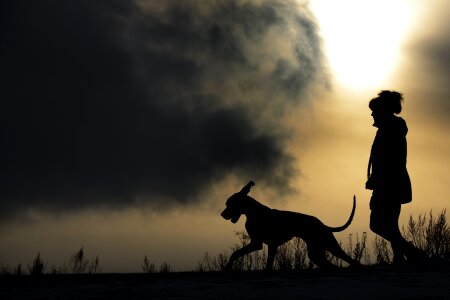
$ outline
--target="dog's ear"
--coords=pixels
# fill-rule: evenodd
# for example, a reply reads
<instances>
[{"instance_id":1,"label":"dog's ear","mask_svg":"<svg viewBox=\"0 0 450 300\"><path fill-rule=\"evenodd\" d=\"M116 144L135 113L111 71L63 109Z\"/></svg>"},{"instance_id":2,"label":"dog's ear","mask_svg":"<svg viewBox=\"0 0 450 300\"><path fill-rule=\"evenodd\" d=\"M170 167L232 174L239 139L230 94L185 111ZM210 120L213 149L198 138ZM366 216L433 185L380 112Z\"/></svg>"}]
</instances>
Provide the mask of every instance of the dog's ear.
<instances>
[{"instance_id":1,"label":"dog's ear","mask_svg":"<svg viewBox=\"0 0 450 300\"><path fill-rule=\"evenodd\" d=\"M248 184L241 189L240 193L246 195L250 192L251 187L255 185L256 184L252 181L251 180Z\"/></svg>"}]
</instances>

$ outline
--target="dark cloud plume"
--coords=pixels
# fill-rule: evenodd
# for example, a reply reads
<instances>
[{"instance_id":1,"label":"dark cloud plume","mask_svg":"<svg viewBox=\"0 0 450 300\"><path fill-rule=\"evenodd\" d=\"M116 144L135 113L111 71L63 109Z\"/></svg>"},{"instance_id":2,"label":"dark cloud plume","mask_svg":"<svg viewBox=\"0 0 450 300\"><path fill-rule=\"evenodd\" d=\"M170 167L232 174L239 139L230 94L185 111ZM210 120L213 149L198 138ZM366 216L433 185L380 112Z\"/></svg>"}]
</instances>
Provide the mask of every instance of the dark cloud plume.
<instances>
[{"instance_id":1,"label":"dark cloud plume","mask_svg":"<svg viewBox=\"0 0 450 300\"><path fill-rule=\"evenodd\" d=\"M312 87L327 84L316 26L307 8L292 1L110 1L56 1L7 1L2 4L0 59L1 127L0 210L3 218L30 208L47 209L57 211L99 206L118 208L139 203L160 206L186 204L198 199L199 193L231 174L255 178L280 191L289 189L289 182L294 174L293 159L284 149L289 130L279 121L288 107L301 103Z\"/></svg>"}]
</instances>

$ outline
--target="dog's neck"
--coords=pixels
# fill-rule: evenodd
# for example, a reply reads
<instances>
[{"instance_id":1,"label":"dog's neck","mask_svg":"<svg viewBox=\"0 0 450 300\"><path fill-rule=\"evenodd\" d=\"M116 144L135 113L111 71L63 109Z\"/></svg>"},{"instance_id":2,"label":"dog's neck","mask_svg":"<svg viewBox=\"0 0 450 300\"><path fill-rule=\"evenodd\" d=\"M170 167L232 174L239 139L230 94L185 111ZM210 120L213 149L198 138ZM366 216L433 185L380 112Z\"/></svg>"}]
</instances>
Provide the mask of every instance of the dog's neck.
<instances>
[{"instance_id":1,"label":"dog's neck","mask_svg":"<svg viewBox=\"0 0 450 300\"><path fill-rule=\"evenodd\" d=\"M247 196L246 195L245 204L245 208L243 213L248 217L250 217L255 214L260 214L266 211L271 210L270 208L262 204L256 200L251 197Z\"/></svg>"}]
</instances>

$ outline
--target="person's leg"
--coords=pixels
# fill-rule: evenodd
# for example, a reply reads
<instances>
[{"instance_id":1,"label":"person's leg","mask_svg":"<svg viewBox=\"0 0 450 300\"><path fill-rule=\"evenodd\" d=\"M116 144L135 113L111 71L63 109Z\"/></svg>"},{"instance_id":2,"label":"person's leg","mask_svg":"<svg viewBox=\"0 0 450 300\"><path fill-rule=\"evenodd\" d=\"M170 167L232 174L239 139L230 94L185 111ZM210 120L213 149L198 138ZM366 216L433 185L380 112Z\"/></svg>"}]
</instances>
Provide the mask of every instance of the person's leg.
<instances>
[{"instance_id":1,"label":"person's leg","mask_svg":"<svg viewBox=\"0 0 450 300\"><path fill-rule=\"evenodd\" d=\"M389 236L386 222L385 221L385 214L383 210L377 209L373 209L371 210L370 219L370 229L375 233L388 240Z\"/></svg>"},{"instance_id":2,"label":"person's leg","mask_svg":"<svg viewBox=\"0 0 450 300\"><path fill-rule=\"evenodd\" d=\"M371 198L370 203L370 208L371 212L370 217L370 229L375 233L385 238L386 226L386 224L384 218L384 213L385 209L384 209L383 205L381 205L383 199L382 199L376 191L374 191Z\"/></svg>"},{"instance_id":3,"label":"person's leg","mask_svg":"<svg viewBox=\"0 0 450 300\"><path fill-rule=\"evenodd\" d=\"M373 192L370 204L371 213L370 220L370 229L375 233L379 235L391 243L394 255L394 264L405 264L405 256L408 264L419 264L426 260L427 256L425 252L415 247L412 243L405 240L400 231L398 223L401 209L401 204L391 204L396 202L392 197Z\"/></svg>"},{"instance_id":4,"label":"person's leg","mask_svg":"<svg viewBox=\"0 0 450 300\"><path fill-rule=\"evenodd\" d=\"M406 263L404 249L406 241L405 241L400 232L398 225L398 220L400 213L400 205L382 205L378 202L374 202L372 197L371 205L370 226L371 230L385 239L390 242L393 252L394 256L393 260L394 264L402 265Z\"/></svg>"},{"instance_id":5,"label":"person's leg","mask_svg":"<svg viewBox=\"0 0 450 300\"><path fill-rule=\"evenodd\" d=\"M400 231L398 223L399 218L401 209L401 205L400 204L396 205L393 205L387 209L387 216L389 227L389 241L393 250L393 264L398 265L403 265L406 263L405 254L405 249L407 242L403 237Z\"/></svg>"},{"instance_id":6,"label":"person's leg","mask_svg":"<svg viewBox=\"0 0 450 300\"><path fill-rule=\"evenodd\" d=\"M399 228L398 223L399 218L401 209L401 204L391 209L392 215L391 217L394 224L394 218L395 220L395 226L393 224L392 228L393 229L392 234L391 246L392 246L394 254L394 263L403 264L407 263L410 264L419 264L425 260L426 260L427 256L425 252L415 247L412 243L407 241L402 235ZM406 255L406 260L404 259ZM397 261L395 260L397 256Z\"/></svg>"},{"instance_id":7,"label":"person's leg","mask_svg":"<svg viewBox=\"0 0 450 300\"><path fill-rule=\"evenodd\" d=\"M412 243L407 241L402 235L399 228L398 223L399 218L401 209L401 205L399 204L397 205L393 205L386 209L385 219L386 227L383 233L383 237L389 241L393 250L394 257L393 258L393 263L399 265L404 265L405 263L412 264L419 264L423 262L427 257L425 252L415 247Z\"/></svg>"},{"instance_id":8,"label":"person's leg","mask_svg":"<svg viewBox=\"0 0 450 300\"><path fill-rule=\"evenodd\" d=\"M393 229L392 231L393 224L397 221L393 221L392 210L390 206L384 203L389 203L386 198L380 192L374 191L370 203L370 207L371 211L370 218L370 229L375 233L379 235L390 242L393 238Z\"/></svg>"}]
</instances>

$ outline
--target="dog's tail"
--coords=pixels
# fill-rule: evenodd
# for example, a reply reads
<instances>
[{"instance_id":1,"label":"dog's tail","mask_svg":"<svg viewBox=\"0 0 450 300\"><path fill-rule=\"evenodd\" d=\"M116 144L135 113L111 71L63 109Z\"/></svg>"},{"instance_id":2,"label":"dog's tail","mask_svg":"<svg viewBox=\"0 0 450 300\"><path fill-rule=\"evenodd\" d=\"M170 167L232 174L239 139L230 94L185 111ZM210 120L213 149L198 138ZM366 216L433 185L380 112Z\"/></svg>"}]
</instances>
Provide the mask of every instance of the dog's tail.
<instances>
[{"instance_id":1,"label":"dog's tail","mask_svg":"<svg viewBox=\"0 0 450 300\"><path fill-rule=\"evenodd\" d=\"M343 226L337 227L332 227L326 226L333 232L339 232L345 230L351 223L353 219L355 213L356 203L356 197L354 194L353 201L353 207L350 216L348 220Z\"/></svg>"}]
</instances>

